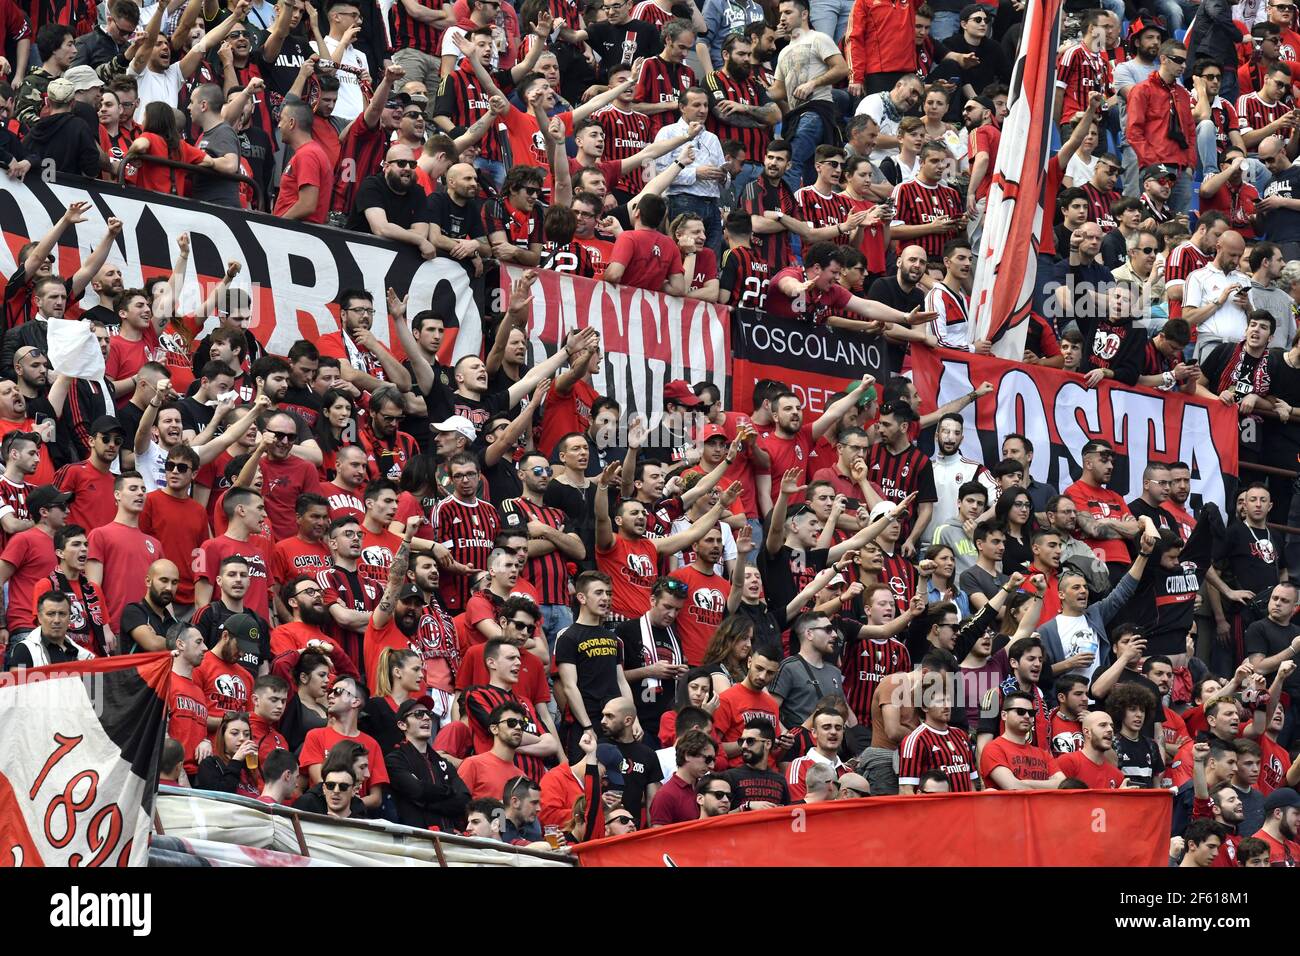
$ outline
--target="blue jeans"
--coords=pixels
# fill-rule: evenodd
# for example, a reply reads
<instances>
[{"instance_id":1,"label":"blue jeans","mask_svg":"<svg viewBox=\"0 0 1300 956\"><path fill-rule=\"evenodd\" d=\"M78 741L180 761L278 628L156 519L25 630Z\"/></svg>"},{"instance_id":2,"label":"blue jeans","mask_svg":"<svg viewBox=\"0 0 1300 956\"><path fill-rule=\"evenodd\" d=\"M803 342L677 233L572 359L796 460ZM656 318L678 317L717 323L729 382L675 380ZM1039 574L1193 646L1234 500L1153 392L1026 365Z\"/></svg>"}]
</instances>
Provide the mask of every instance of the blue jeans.
<instances>
[{"instance_id":1,"label":"blue jeans","mask_svg":"<svg viewBox=\"0 0 1300 956\"><path fill-rule=\"evenodd\" d=\"M1192 197L1192 169L1182 168L1178 178L1172 189L1169 204L1175 212L1185 212L1189 210Z\"/></svg>"},{"instance_id":2,"label":"blue jeans","mask_svg":"<svg viewBox=\"0 0 1300 956\"><path fill-rule=\"evenodd\" d=\"M820 0L812 5L815 9L811 13L811 25L812 29L831 37L838 45L841 41L848 25L850 15L854 5L854 0Z\"/></svg>"},{"instance_id":3,"label":"blue jeans","mask_svg":"<svg viewBox=\"0 0 1300 956\"><path fill-rule=\"evenodd\" d=\"M572 611L568 605L545 604L540 606L542 617L542 626L547 638L548 645L552 654L554 653L555 645L558 634L573 623Z\"/></svg>"},{"instance_id":4,"label":"blue jeans","mask_svg":"<svg viewBox=\"0 0 1300 956\"><path fill-rule=\"evenodd\" d=\"M1153 6L1156 12L1165 17L1171 36L1176 36L1190 21L1197 11L1198 4L1187 3L1180 0L1154 0ZM1119 15L1123 18L1122 10Z\"/></svg>"},{"instance_id":5,"label":"blue jeans","mask_svg":"<svg viewBox=\"0 0 1300 956\"><path fill-rule=\"evenodd\" d=\"M792 191L796 191L807 183L815 182L816 176L813 161L817 147L823 142L824 129L820 115L813 112L804 112L799 119L791 145L792 154L791 163L784 178Z\"/></svg>"},{"instance_id":6,"label":"blue jeans","mask_svg":"<svg viewBox=\"0 0 1300 956\"><path fill-rule=\"evenodd\" d=\"M957 34L960 30L960 16L958 11L935 11L930 29L931 37L938 41L943 41Z\"/></svg>"},{"instance_id":7,"label":"blue jeans","mask_svg":"<svg viewBox=\"0 0 1300 956\"><path fill-rule=\"evenodd\" d=\"M1210 177L1218 171L1217 132L1212 121L1203 119L1196 127L1196 139L1198 158L1202 179Z\"/></svg>"},{"instance_id":8,"label":"blue jeans","mask_svg":"<svg viewBox=\"0 0 1300 956\"><path fill-rule=\"evenodd\" d=\"M490 179L492 180L497 190L502 190L506 173L506 169L503 162L499 161L493 161L480 158L475 161L475 168L488 174Z\"/></svg>"},{"instance_id":9,"label":"blue jeans","mask_svg":"<svg viewBox=\"0 0 1300 956\"><path fill-rule=\"evenodd\" d=\"M675 219L678 215L688 212L698 214L703 219L706 231L706 246L713 251L717 260L721 260L723 239L718 200L691 194L677 193L668 195L669 220ZM687 276L688 284L691 277Z\"/></svg>"}]
</instances>

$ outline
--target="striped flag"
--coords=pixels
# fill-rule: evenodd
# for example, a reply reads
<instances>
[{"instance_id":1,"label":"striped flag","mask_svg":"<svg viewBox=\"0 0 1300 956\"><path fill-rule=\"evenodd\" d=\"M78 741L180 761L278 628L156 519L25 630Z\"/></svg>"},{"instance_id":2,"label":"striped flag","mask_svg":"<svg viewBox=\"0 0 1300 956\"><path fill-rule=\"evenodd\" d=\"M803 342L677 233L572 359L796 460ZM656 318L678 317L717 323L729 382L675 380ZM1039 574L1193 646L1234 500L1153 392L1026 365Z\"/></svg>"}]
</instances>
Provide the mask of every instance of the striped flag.
<instances>
[{"instance_id":1,"label":"striped flag","mask_svg":"<svg viewBox=\"0 0 1300 956\"><path fill-rule=\"evenodd\" d=\"M1023 356L1028 316L1033 302L1039 241L1045 229L1050 229L1052 210L1042 208L1045 170L1051 155L1052 119L1062 0L1042 0L1028 4L1009 96L1009 113L1002 128L1001 143L991 183L970 303L975 325L973 340L995 340L994 354L1017 361Z\"/></svg>"}]
</instances>

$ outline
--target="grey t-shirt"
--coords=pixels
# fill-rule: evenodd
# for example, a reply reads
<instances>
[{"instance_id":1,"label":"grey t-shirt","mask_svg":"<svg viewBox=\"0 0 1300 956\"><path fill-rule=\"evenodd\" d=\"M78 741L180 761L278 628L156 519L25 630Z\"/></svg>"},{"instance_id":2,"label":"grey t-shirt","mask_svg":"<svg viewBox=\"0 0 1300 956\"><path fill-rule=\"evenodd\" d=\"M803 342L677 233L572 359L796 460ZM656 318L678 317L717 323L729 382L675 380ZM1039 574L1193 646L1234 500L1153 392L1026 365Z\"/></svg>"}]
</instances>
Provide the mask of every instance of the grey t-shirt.
<instances>
[{"instance_id":1,"label":"grey t-shirt","mask_svg":"<svg viewBox=\"0 0 1300 956\"><path fill-rule=\"evenodd\" d=\"M959 589L968 594L980 593L990 599L995 595L997 590L1008 582L1010 576L1003 574L993 575L976 565L958 576Z\"/></svg>"},{"instance_id":2,"label":"grey t-shirt","mask_svg":"<svg viewBox=\"0 0 1300 956\"><path fill-rule=\"evenodd\" d=\"M784 727L796 727L810 716L818 701L824 696L830 694L843 694L843 675L837 666L824 662L819 668L810 664L800 656L794 655L783 660L776 680L769 689L772 694L781 698L780 719Z\"/></svg>"},{"instance_id":3,"label":"grey t-shirt","mask_svg":"<svg viewBox=\"0 0 1300 956\"><path fill-rule=\"evenodd\" d=\"M191 176L191 198L201 201L231 207L239 207L239 184L232 180L197 173ZM231 154L240 155L240 143L238 134L226 123L221 123L199 137L195 144L216 159Z\"/></svg>"}]
</instances>

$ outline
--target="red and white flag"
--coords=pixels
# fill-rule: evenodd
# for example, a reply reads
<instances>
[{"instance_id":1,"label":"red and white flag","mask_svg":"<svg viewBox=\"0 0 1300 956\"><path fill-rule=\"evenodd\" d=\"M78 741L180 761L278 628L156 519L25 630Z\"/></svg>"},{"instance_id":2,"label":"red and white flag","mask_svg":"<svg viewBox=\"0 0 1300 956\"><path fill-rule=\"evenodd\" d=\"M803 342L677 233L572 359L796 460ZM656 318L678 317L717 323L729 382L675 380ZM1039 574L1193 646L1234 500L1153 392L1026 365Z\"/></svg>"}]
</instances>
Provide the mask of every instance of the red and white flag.
<instances>
[{"instance_id":1,"label":"red and white flag","mask_svg":"<svg viewBox=\"0 0 1300 956\"><path fill-rule=\"evenodd\" d=\"M1043 231L1051 228L1052 209L1044 209L1045 168L1051 157L1052 121L1062 0L1046 0L1028 4L1008 100L1010 109L1001 131L1001 143L991 183L970 303L975 325L974 339L995 340L994 354L1017 361L1023 356L1028 316L1033 302L1038 248Z\"/></svg>"}]
</instances>

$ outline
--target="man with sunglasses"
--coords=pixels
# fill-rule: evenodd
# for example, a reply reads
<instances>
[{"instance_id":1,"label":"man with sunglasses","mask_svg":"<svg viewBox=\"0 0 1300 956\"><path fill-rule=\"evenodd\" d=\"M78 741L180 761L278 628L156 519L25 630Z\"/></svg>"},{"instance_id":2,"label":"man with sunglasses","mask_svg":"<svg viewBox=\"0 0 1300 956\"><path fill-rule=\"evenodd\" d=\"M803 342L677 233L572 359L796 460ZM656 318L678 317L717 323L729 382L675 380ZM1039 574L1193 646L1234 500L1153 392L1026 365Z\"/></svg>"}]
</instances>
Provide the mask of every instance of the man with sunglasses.
<instances>
[{"instance_id":1,"label":"man with sunglasses","mask_svg":"<svg viewBox=\"0 0 1300 956\"><path fill-rule=\"evenodd\" d=\"M272 655L276 657L289 652L311 650L330 657L332 671L351 677L359 676L357 665L343 649L322 629L330 623L330 615L324 604L323 591L315 577L303 574L285 582L277 595L280 605L285 608L284 622L272 630L270 637Z\"/></svg>"},{"instance_id":2,"label":"man with sunglasses","mask_svg":"<svg viewBox=\"0 0 1300 956\"><path fill-rule=\"evenodd\" d=\"M1030 694L1020 691L1012 691L1003 697L1002 710L1004 733L984 746L980 754L980 774L992 789L1009 790L1057 789L1066 775L1057 768L1055 758L1044 748L1029 742L1029 735L1037 710L1035 701Z\"/></svg>"},{"instance_id":3,"label":"man with sunglasses","mask_svg":"<svg viewBox=\"0 0 1300 956\"><path fill-rule=\"evenodd\" d=\"M1131 560L1126 541L1137 537L1141 529L1122 496L1106 487L1114 472L1114 451L1109 442L1102 439L1092 439L1081 450L1082 475L1064 491L1078 508L1076 536L1101 556L1110 569L1112 582L1117 583L1127 571Z\"/></svg>"},{"instance_id":4,"label":"man with sunglasses","mask_svg":"<svg viewBox=\"0 0 1300 956\"><path fill-rule=\"evenodd\" d=\"M733 808L740 811L758 810L792 803L791 794L785 776L770 768L770 755L775 743L776 731L771 721L763 717L754 717L747 720L739 739L741 750L741 763L722 772L720 776L731 784L733 795Z\"/></svg>"},{"instance_id":5,"label":"man with sunglasses","mask_svg":"<svg viewBox=\"0 0 1300 956\"><path fill-rule=\"evenodd\" d=\"M466 689L461 710L467 715L475 753L487 752L493 745L488 716L501 704L509 702L519 705L527 719L520 747L514 759L521 773L538 781L545 774L547 761L562 757L549 707L550 693L546 686L545 667L533 652L526 649L536 620L534 604L522 598L512 598L501 614L505 635L469 649L457 673L457 686ZM472 670L472 676L462 683L459 670Z\"/></svg>"},{"instance_id":6,"label":"man with sunglasses","mask_svg":"<svg viewBox=\"0 0 1300 956\"><path fill-rule=\"evenodd\" d=\"M438 251L429 238L429 224L428 201L423 190L416 186L417 153L406 145L397 142L386 151L383 171L367 177L359 187L347 223L347 229L414 246L426 260L435 257ZM411 106L404 109L418 111L418 107Z\"/></svg>"},{"instance_id":7,"label":"man with sunglasses","mask_svg":"<svg viewBox=\"0 0 1300 956\"><path fill-rule=\"evenodd\" d=\"M433 715L425 698L411 698L401 704L396 713L397 724L404 736L403 741L384 755L384 761L399 821L406 825L422 829L435 828L443 832L454 832L456 822L463 817L470 792L453 766L431 747Z\"/></svg>"},{"instance_id":8,"label":"man with sunglasses","mask_svg":"<svg viewBox=\"0 0 1300 956\"><path fill-rule=\"evenodd\" d=\"M974 97L992 83L1009 83L1011 76L1011 64L1000 43L991 37L991 27L995 9L983 3L969 3L960 10L960 33L942 41L949 54L975 54L975 60L972 66L969 59L956 67L947 67L955 77L961 95L966 99ZM955 59L944 62L959 62Z\"/></svg>"},{"instance_id":9,"label":"man with sunglasses","mask_svg":"<svg viewBox=\"0 0 1300 956\"><path fill-rule=\"evenodd\" d=\"M696 786L701 779L711 774L716 762L716 746L708 734L699 730L691 730L682 734L676 742L674 750L677 769L665 782L656 794L650 806L650 827L657 827L700 818L699 804L696 798ZM726 786L730 794L730 784L725 782L718 787Z\"/></svg>"},{"instance_id":10,"label":"man with sunglasses","mask_svg":"<svg viewBox=\"0 0 1300 956\"><path fill-rule=\"evenodd\" d=\"M731 812L733 795L730 783L719 774L709 773L697 782L695 789L699 811L699 819L708 819L725 815Z\"/></svg>"},{"instance_id":11,"label":"man with sunglasses","mask_svg":"<svg viewBox=\"0 0 1300 956\"><path fill-rule=\"evenodd\" d=\"M158 538L163 548L163 555L181 569L179 578L174 584L174 594L166 603L175 602L175 613L186 619L192 611L195 598L193 556L210 536L207 510L192 497L192 484L199 465L199 456L187 445L178 445L170 450L164 463L164 483L162 488L149 492L140 519L141 530Z\"/></svg>"},{"instance_id":12,"label":"man with sunglasses","mask_svg":"<svg viewBox=\"0 0 1300 956\"><path fill-rule=\"evenodd\" d=\"M1140 167L1162 164L1170 168L1176 178L1171 197L1172 209L1183 210L1190 208L1191 175L1197 164L1195 136L1196 124L1192 113L1190 92L1177 81L1187 65L1187 50L1180 42L1169 40L1160 46L1160 67L1149 77L1129 91L1126 134L1134 150Z\"/></svg>"},{"instance_id":13,"label":"man with sunglasses","mask_svg":"<svg viewBox=\"0 0 1300 956\"><path fill-rule=\"evenodd\" d=\"M360 785L358 795L369 812L373 813L381 807L384 794L389 786L389 779L381 748L373 738L358 729L359 715L368 695L358 680L351 677L339 676L327 696L328 723L326 727L319 727L307 732L300 754L300 768L307 773L313 785L322 781L323 766L327 761L332 750L339 743L350 741L361 746L368 757L369 775Z\"/></svg>"},{"instance_id":14,"label":"man with sunglasses","mask_svg":"<svg viewBox=\"0 0 1300 956\"><path fill-rule=\"evenodd\" d=\"M495 706L486 718L486 726L492 736L490 749L467 757L458 765L458 774L469 790L472 798L490 797L498 800L510 781L520 776L520 769L516 757L531 719L525 708L519 701L507 700Z\"/></svg>"}]
</instances>

